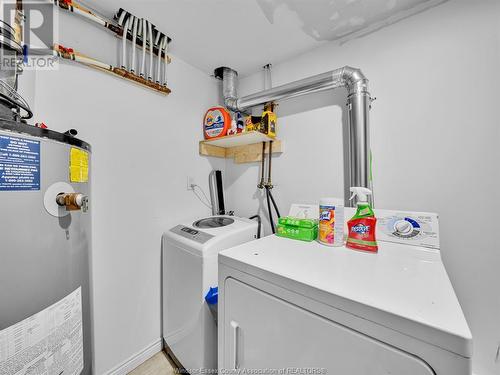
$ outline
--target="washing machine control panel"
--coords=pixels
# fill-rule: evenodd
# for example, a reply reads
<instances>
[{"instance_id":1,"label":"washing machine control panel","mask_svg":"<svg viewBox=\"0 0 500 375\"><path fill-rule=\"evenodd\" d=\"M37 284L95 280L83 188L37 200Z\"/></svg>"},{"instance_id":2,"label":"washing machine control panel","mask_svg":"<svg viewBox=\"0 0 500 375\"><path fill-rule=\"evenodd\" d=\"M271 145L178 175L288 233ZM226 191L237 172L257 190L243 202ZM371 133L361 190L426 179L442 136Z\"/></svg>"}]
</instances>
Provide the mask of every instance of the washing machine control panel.
<instances>
[{"instance_id":1,"label":"washing machine control panel","mask_svg":"<svg viewBox=\"0 0 500 375\"><path fill-rule=\"evenodd\" d=\"M181 236L192 240L201 244L202 244L214 237L214 236L202 231L188 227L180 225L178 225L170 229L170 231Z\"/></svg>"}]
</instances>

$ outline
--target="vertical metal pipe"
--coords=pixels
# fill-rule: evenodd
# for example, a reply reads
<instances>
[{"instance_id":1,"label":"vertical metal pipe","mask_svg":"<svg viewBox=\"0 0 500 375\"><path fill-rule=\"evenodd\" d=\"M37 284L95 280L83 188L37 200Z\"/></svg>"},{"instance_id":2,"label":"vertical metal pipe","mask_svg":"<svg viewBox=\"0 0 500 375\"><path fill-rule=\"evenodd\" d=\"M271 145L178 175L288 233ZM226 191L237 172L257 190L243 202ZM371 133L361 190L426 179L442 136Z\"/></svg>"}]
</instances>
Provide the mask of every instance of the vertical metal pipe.
<instances>
[{"instance_id":1,"label":"vertical metal pipe","mask_svg":"<svg viewBox=\"0 0 500 375\"><path fill-rule=\"evenodd\" d=\"M268 157L268 171L267 186L270 190L271 189L273 188L272 181L272 149L273 141L271 141L269 142Z\"/></svg>"},{"instance_id":2,"label":"vertical metal pipe","mask_svg":"<svg viewBox=\"0 0 500 375\"><path fill-rule=\"evenodd\" d=\"M262 142L262 149L261 168L261 178L259 184L256 186L260 189L263 189L265 186L265 156L266 142Z\"/></svg>"},{"instance_id":3,"label":"vertical metal pipe","mask_svg":"<svg viewBox=\"0 0 500 375\"><path fill-rule=\"evenodd\" d=\"M237 100L237 90L238 76L237 72L233 70L228 68L224 68L223 73L223 95L225 100Z\"/></svg>"},{"instance_id":4,"label":"vertical metal pipe","mask_svg":"<svg viewBox=\"0 0 500 375\"><path fill-rule=\"evenodd\" d=\"M272 88L272 77L271 72L272 64L265 64L267 65L263 66L264 74L264 89L267 90Z\"/></svg>"},{"instance_id":5,"label":"vertical metal pipe","mask_svg":"<svg viewBox=\"0 0 500 375\"><path fill-rule=\"evenodd\" d=\"M366 92L359 92L349 95L347 103L349 125L349 153L350 169L349 182L350 186L359 186L371 188L370 151L370 134L369 123L370 95ZM349 197L345 196L345 202L346 206L352 206L357 202L349 201Z\"/></svg>"},{"instance_id":6,"label":"vertical metal pipe","mask_svg":"<svg viewBox=\"0 0 500 375\"><path fill-rule=\"evenodd\" d=\"M238 73L234 70L226 67L219 67L214 72L215 77L222 80L222 95L226 106L232 111L238 112L237 105L236 106L238 98L237 95Z\"/></svg>"}]
</instances>

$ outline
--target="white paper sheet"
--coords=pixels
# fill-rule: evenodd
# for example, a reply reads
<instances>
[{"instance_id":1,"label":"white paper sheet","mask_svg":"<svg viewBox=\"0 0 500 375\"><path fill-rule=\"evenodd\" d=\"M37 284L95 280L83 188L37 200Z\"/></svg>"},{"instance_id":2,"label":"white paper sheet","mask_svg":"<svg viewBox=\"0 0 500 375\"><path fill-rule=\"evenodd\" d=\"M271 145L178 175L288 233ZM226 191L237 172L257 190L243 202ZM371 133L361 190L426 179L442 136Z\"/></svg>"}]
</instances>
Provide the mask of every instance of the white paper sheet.
<instances>
[{"instance_id":1,"label":"white paper sheet","mask_svg":"<svg viewBox=\"0 0 500 375\"><path fill-rule=\"evenodd\" d=\"M81 295L81 286L79 288L58 302L22 321L0 331L0 375L79 375L84 368L83 355L82 300Z\"/></svg>"},{"instance_id":2,"label":"white paper sheet","mask_svg":"<svg viewBox=\"0 0 500 375\"><path fill-rule=\"evenodd\" d=\"M291 205L289 212L289 216L298 218L315 219L319 219L319 205L315 204L301 204L295 203Z\"/></svg>"}]
</instances>

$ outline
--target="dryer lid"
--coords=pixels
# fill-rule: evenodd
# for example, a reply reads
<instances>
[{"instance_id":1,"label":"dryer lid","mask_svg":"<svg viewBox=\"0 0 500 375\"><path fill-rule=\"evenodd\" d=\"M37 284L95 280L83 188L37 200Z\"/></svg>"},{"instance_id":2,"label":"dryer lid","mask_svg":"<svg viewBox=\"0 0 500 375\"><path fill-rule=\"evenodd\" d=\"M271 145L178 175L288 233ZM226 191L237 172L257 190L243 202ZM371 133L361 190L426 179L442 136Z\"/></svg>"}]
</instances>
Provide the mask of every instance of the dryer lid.
<instances>
[{"instance_id":1,"label":"dryer lid","mask_svg":"<svg viewBox=\"0 0 500 375\"><path fill-rule=\"evenodd\" d=\"M385 242L379 242L379 254L374 254L351 250L344 247L332 248L313 242L296 241L276 236L269 236L223 251L219 256L219 262L228 266L311 298L380 325L391 328L402 333L468 358L472 356L472 339L470 331L438 251L421 247Z\"/></svg>"}]
</instances>

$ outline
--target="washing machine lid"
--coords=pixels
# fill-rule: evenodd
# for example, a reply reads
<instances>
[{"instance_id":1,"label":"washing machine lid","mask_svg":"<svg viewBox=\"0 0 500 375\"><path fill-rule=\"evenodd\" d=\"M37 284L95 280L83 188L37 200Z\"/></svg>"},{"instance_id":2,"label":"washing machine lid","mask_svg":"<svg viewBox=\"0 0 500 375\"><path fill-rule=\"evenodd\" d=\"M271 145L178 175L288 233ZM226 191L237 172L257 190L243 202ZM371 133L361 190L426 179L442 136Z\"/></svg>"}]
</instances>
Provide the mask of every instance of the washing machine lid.
<instances>
[{"instance_id":1,"label":"washing machine lid","mask_svg":"<svg viewBox=\"0 0 500 375\"><path fill-rule=\"evenodd\" d=\"M198 256L206 257L218 254L221 250L229 248L253 239L257 232L257 221L239 217L231 216L212 216L214 217L198 218L187 220L171 228L163 234L163 241L174 242L186 251Z\"/></svg>"},{"instance_id":2,"label":"washing machine lid","mask_svg":"<svg viewBox=\"0 0 500 375\"><path fill-rule=\"evenodd\" d=\"M316 242L307 243L274 236L261 239L220 252L219 262L231 267L349 313L468 358L472 357L472 336L438 251L426 248L392 243L379 243L379 252L375 254L356 251L343 247L333 248L324 246Z\"/></svg>"},{"instance_id":3,"label":"washing machine lid","mask_svg":"<svg viewBox=\"0 0 500 375\"><path fill-rule=\"evenodd\" d=\"M236 221L234 219L230 217L220 216L211 216L213 217L209 217L198 220L193 223L193 227L203 229L217 228L224 227L232 224Z\"/></svg>"}]
</instances>

